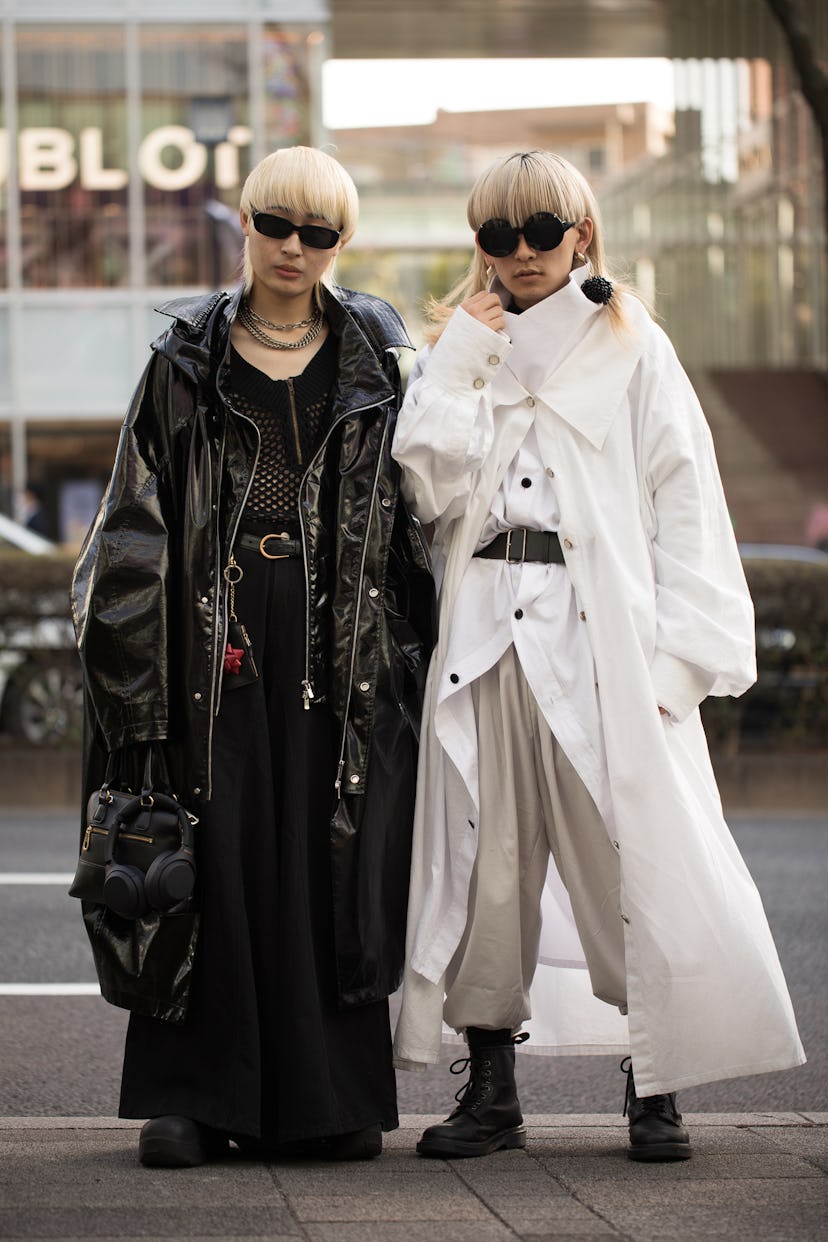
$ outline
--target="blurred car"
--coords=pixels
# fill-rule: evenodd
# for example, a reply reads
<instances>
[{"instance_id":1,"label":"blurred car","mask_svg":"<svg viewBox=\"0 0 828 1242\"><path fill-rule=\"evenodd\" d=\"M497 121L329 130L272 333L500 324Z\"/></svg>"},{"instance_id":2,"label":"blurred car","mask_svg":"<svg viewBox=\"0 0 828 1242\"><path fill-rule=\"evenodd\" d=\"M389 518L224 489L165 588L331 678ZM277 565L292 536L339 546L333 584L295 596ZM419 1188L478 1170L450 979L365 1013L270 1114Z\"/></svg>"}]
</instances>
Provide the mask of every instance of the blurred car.
<instances>
[{"instance_id":1,"label":"blurred car","mask_svg":"<svg viewBox=\"0 0 828 1242\"><path fill-rule=\"evenodd\" d=\"M801 749L822 749L828 744L828 553L817 548L795 545L741 543L739 549L755 608L758 676L756 684L738 701L741 745L765 746L770 743Z\"/></svg>"},{"instance_id":2,"label":"blurred car","mask_svg":"<svg viewBox=\"0 0 828 1242\"><path fill-rule=\"evenodd\" d=\"M46 599L44 615L28 610L25 618L12 608L0 610L0 732L12 741L38 747L79 744L82 730L83 681L70 617L65 592L58 588L53 593L55 600ZM59 551L55 544L0 513L0 551L24 557L46 555ZM16 558L10 561L13 577ZM12 592L4 585L4 593L7 597Z\"/></svg>"}]
</instances>

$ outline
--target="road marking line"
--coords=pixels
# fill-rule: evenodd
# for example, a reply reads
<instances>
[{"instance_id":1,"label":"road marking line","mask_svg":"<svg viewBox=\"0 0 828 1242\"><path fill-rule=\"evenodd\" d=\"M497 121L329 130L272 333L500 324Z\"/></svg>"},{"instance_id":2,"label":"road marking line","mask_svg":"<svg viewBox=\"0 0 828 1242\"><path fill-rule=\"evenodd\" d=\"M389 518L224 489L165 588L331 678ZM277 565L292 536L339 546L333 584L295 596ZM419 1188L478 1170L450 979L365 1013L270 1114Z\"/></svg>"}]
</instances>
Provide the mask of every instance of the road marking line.
<instances>
[{"instance_id":1,"label":"road marking line","mask_svg":"<svg viewBox=\"0 0 828 1242\"><path fill-rule=\"evenodd\" d=\"M63 873L53 872L45 873L24 872L20 873L0 873L0 884L15 885L70 885L74 877L72 873Z\"/></svg>"},{"instance_id":2,"label":"road marking line","mask_svg":"<svg viewBox=\"0 0 828 1242\"><path fill-rule=\"evenodd\" d=\"M96 983L0 983L0 995L5 996L19 995L24 996L63 996L100 995L100 986Z\"/></svg>"}]
</instances>

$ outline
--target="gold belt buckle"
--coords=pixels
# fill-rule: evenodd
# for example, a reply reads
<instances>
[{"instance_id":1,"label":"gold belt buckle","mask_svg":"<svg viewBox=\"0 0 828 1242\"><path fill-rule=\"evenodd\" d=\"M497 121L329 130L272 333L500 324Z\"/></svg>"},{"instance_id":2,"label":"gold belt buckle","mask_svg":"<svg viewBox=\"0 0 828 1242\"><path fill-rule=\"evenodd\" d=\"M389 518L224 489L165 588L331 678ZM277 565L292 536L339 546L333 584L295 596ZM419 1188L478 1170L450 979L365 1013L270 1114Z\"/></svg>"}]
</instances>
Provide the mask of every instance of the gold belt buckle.
<instances>
[{"instance_id":1,"label":"gold belt buckle","mask_svg":"<svg viewBox=\"0 0 828 1242\"><path fill-rule=\"evenodd\" d=\"M279 533L269 533L264 535L261 539L259 545L259 550L262 556L268 559L289 559L289 553L275 554L269 553L264 546L268 540L275 539L285 541L289 541L290 537L289 533L285 532Z\"/></svg>"}]
</instances>

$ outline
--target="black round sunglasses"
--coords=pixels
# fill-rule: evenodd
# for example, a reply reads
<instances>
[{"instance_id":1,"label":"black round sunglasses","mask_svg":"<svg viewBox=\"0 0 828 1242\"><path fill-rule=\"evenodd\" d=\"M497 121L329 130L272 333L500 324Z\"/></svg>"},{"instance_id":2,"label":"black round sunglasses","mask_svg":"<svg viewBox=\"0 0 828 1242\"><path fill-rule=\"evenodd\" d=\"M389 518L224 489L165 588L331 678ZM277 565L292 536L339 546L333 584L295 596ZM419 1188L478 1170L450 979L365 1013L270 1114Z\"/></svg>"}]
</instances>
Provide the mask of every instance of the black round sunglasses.
<instances>
[{"instance_id":1,"label":"black round sunglasses","mask_svg":"<svg viewBox=\"0 0 828 1242\"><path fill-rule=\"evenodd\" d=\"M304 225L298 226L285 217L269 213L254 211L252 215L253 225L259 233L273 239L287 239L293 232L297 234L302 244L316 249L331 249L336 245L340 237L340 231L325 226L313 225Z\"/></svg>"},{"instance_id":2,"label":"black round sunglasses","mask_svg":"<svg viewBox=\"0 0 828 1242\"><path fill-rule=\"evenodd\" d=\"M522 234L530 248L541 251L551 251L559 246L567 230L575 226L575 222L561 220L555 213L541 212L529 217L521 227L512 226L504 219L494 218L483 223L477 233L478 244L485 253L494 257L507 257L515 252Z\"/></svg>"}]
</instances>

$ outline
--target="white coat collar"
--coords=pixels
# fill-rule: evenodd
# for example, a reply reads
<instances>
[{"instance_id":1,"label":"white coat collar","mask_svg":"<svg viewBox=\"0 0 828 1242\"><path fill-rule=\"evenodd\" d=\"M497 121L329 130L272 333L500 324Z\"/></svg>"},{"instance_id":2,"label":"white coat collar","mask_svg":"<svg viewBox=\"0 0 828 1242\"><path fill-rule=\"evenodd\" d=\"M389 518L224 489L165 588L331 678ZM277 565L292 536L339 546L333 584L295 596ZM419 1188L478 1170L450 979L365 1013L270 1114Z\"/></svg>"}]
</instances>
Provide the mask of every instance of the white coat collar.
<instances>
[{"instance_id":1,"label":"white coat collar","mask_svg":"<svg viewBox=\"0 0 828 1242\"><path fill-rule=\"evenodd\" d=\"M569 282L559 291L519 315L507 312L507 329L513 348L495 380L493 396L497 405L523 402L529 393L546 404L598 449L602 447L644 348L644 340L633 328L614 330L602 307L584 297L579 286L589 273L585 267L571 273ZM489 287L507 301L509 296L496 278Z\"/></svg>"}]
</instances>

